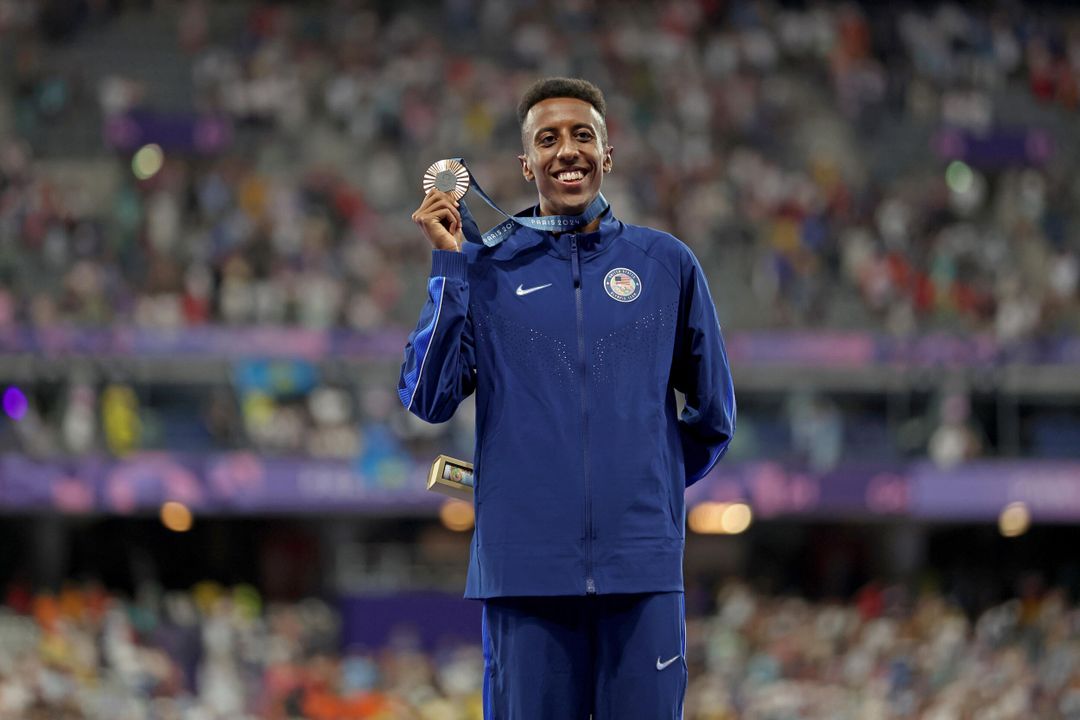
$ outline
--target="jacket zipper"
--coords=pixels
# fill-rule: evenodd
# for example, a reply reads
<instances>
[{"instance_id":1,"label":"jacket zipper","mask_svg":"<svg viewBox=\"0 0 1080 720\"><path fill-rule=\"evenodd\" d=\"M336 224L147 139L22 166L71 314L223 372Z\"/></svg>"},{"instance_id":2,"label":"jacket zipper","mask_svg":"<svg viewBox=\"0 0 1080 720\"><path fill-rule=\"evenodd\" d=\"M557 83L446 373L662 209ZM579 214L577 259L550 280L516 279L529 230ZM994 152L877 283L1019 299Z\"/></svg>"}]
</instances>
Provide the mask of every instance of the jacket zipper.
<instances>
[{"instance_id":1,"label":"jacket zipper","mask_svg":"<svg viewBox=\"0 0 1080 720\"><path fill-rule=\"evenodd\" d=\"M591 493L588 457L588 421L586 399L586 357L585 350L583 304L579 253L576 236L571 236L572 273L575 291L578 354L579 358L583 461L585 500L585 549L586 571L586 594L596 594L596 588L593 576L592 555L592 534Z\"/></svg>"}]
</instances>

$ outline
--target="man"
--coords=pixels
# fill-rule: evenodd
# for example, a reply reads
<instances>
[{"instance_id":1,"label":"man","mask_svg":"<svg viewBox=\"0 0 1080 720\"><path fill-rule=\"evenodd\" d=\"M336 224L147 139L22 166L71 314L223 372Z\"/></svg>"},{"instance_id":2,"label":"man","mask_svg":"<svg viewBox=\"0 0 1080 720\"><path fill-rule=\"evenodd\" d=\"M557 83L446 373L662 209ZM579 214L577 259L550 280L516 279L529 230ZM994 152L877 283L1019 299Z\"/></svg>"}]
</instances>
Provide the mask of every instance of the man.
<instances>
[{"instance_id":1,"label":"man","mask_svg":"<svg viewBox=\"0 0 1080 720\"><path fill-rule=\"evenodd\" d=\"M728 447L735 425L734 391L716 313L702 271L689 249L669 234L620 222L610 210L575 232L544 232L520 226L502 243L492 248L464 241L459 204L448 194L432 189L412 217L434 249L427 302L405 352L398 394L409 411L432 423L448 420L462 398L477 392L477 436L474 465L476 523L465 597L484 600L485 718L497 720L651 720L680 717L686 681L682 562L684 542L684 488L704 476ZM594 85L579 79L556 78L539 81L526 92L519 107L524 153L519 157L524 178L536 185L540 202L527 215L580 215L599 195L604 174L612 170L612 148L607 142L604 97ZM677 414L675 389L685 394L685 410Z\"/></svg>"}]
</instances>

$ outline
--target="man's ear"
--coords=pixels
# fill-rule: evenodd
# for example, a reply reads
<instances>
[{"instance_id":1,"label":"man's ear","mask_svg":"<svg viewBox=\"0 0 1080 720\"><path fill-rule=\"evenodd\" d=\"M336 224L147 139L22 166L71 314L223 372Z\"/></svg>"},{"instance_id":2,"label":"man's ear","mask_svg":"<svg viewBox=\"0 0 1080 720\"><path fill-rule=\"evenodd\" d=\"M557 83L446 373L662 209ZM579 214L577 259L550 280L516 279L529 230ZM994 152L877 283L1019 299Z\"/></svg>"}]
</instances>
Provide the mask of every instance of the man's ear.
<instances>
[{"instance_id":1,"label":"man's ear","mask_svg":"<svg viewBox=\"0 0 1080 720\"><path fill-rule=\"evenodd\" d=\"M602 166L603 173L607 173L611 171L613 166L613 155L614 147L609 145L605 151Z\"/></svg>"},{"instance_id":2,"label":"man's ear","mask_svg":"<svg viewBox=\"0 0 1080 720\"><path fill-rule=\"evenodd\" d=\"M524 154L517 156L521 164L523 177L529 182L533 182L535 178L528 164L527 156Z\"/></svg>"}]
</instances>

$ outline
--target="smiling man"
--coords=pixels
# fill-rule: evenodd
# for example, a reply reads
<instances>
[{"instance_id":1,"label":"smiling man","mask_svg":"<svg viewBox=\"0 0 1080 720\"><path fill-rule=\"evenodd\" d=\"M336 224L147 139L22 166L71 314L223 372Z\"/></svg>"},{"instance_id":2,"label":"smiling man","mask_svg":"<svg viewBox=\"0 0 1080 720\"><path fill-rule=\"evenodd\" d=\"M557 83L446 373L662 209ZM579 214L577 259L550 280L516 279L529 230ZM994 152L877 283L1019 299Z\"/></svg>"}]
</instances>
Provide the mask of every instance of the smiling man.
<instances>
[{"instance_id":1,"label":"smiling man","mask_svg":"<svg viewBox=\"0 0 1080 720\"><path fill-rule=\"evenodd\" d=\"M689 248L667 233L620 222L600 195L603 176L613 169L602 92L584 79L552 78L539 81L526 92L519 107L524 152L519 158L524 179L536 185L540 203L521 215L577 217L594 208L603 210L596 219L569 232L547 232L520 226L495 248L464 241L459 205L450 194L432 190L412 217L434 249L427 302L406 348L398 391L405 407L426 421L445 422L465 396L476 391L475 520L466 597L484 600L485 720L651 720L680 717L687 679L682 571L685 487L703 477L726 450L735 428L735 395L716 313L703 273ZM676 391L685 395L685 408L677 412Z\"/></svg>"},{"instance_id":2,"label":"smiling man","mask_svg":"<svg viewBox=\"0 0 1080 720\"><path fill-rule=\"evenodd\" d=\"M547 86L541 84L532 91L540 99L533 103L531 94L526 96L522 104L522 139L525 152L519 158L525 179L536 184L539 194L539 214L544 215L580 215L600 191L603 175L612 169L612 148L608 145L605 121L600 109L589 101L574 97L545 97ZM599 225L599 218L583 230L595 230ZM598 101L603 108L602 95Z\"/></svg>"}]
</instances>

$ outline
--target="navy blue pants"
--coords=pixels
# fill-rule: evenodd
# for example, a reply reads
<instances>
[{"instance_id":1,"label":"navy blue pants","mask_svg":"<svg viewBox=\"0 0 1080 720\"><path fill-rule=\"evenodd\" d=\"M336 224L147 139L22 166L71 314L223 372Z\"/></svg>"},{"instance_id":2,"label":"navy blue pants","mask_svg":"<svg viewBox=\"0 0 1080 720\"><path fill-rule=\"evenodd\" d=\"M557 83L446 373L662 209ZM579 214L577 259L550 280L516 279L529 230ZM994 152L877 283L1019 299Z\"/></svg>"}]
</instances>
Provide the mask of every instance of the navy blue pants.
<instances>
[{"instance_id":1,"label":"navy blue pants","mask_svg":"<svg viewBox=\"0 0 1080 720\"><path fill-rule=\"evenodd\" d=\"M685 606L682 592L631 595L602 595L571 597L498 598L484 601L483 636L485 664L484 720L610 720L680 720L687 681L685 654Z\"/></svg>"}]
</instances>

